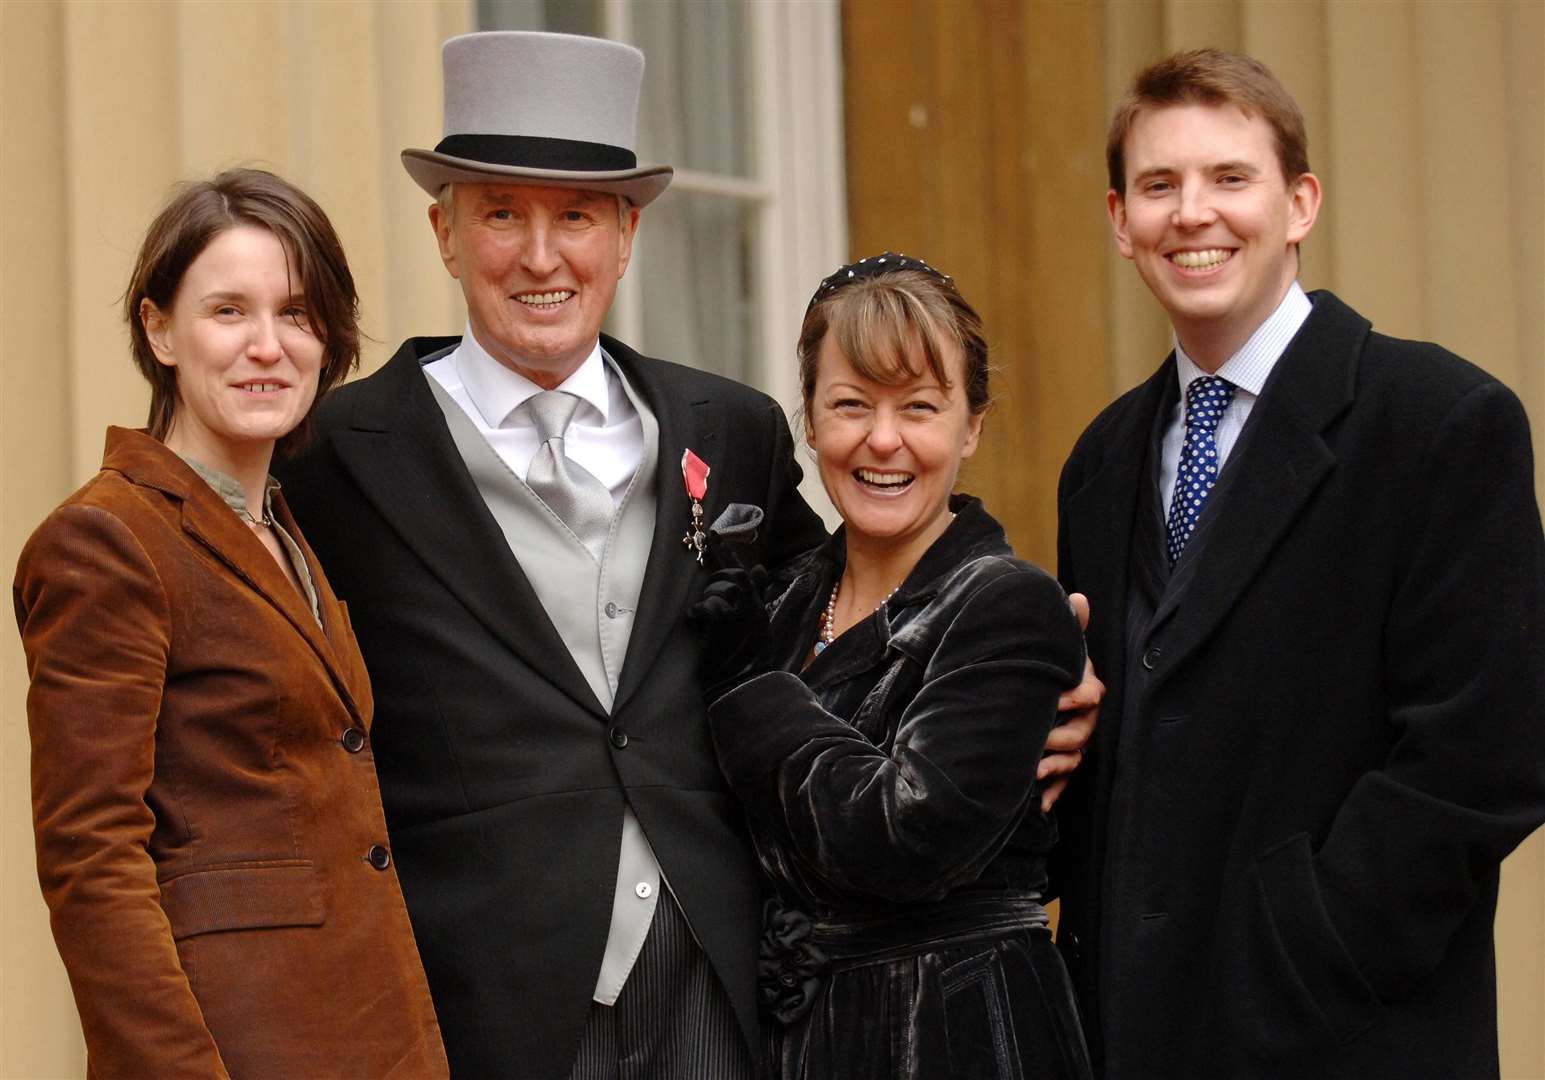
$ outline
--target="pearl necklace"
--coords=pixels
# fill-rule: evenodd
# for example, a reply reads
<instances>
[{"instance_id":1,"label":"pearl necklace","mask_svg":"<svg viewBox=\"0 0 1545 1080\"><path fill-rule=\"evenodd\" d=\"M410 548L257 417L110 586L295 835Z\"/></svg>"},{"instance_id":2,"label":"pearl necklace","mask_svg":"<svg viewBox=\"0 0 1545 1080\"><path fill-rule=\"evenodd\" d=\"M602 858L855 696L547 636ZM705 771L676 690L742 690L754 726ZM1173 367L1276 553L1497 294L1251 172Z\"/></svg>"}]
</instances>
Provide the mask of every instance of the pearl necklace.
<instances>
[{"instance_id":1,"label":"pearl necklace","mask_svg":"<svg viewBox=\"0 0 1545 1080\"><path fill-rule=\"evenodd\" d=\"M835 629L835 609L841 585L840 575L834 585L819 622L818 638L814 646L814 652L818 654L831 645L837 635ZM878 611L899 589L899 583L872 609Z\"/></svg>"}]
</instances>

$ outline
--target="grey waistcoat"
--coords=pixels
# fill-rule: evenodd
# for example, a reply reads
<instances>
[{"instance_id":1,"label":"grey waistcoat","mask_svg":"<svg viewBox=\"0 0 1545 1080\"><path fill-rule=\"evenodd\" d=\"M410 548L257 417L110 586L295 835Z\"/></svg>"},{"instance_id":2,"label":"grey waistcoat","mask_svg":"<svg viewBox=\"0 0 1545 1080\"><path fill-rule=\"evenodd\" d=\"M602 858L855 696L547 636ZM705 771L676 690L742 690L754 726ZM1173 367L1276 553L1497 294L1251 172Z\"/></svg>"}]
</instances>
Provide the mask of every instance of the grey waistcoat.
<instances>
[{"instance_id":1,"label":"grey waistcoat","mask_svg":"<svg viewBox=\"0 0 1545 1080\"><path fill-rule=\"evenodd\" d=\"M643 459L613 516L602 559L599 563L562 521L505 464L462 409L433 377L425 377L447 421L450 434L476 486L551 621L603 709L610 713L636 613L655 525L658 422L612 361L605 359L611 374L618 378L642 421ZM658 899L661 877L658 863L630 807L625 809L610 931L594 995L595 1001L613 1005L645 941Z\"/></svg>"}]
</instances>

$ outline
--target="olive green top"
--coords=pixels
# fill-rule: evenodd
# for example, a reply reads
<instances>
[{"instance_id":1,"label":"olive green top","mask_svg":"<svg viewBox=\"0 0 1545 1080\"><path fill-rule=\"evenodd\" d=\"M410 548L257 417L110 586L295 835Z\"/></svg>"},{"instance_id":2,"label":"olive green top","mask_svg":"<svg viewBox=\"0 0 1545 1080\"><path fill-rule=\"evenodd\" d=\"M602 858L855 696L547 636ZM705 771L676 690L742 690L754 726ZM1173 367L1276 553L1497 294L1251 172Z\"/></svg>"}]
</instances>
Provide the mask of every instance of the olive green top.
<instances>
[{"instance_id":1,"label":"olive green top","mask_svg":"<svg viewBox=\"0 0 1545 1080\"><path fill-rule=\"evenodd\" d=\"M317 592L308 567L299 547L291 536L274 518L272 512L273 493L281 488L279 482L271 475L267 478L264 495L262 524L271 528L278 537L287 555L314 617L320 626L321 620ZM249 524L258 524L249 511L244 487L238 480L220 471L183 456L184 461L213 488L241 519Z\"/></svg>"}]
</instances>

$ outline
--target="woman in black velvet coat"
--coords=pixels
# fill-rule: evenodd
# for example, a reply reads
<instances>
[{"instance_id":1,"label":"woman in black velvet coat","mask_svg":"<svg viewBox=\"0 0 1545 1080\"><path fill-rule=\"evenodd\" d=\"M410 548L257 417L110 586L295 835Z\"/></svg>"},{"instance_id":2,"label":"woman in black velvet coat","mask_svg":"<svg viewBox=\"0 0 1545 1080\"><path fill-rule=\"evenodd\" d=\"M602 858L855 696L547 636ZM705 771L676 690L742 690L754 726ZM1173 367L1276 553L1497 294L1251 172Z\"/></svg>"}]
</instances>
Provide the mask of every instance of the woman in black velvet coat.
<instances>
[{"instance_id":1,"label":"woman in black velvet coat","mask_svg":"<svg viewBox=\"0 0 1545 1080\"><path fill-rule=\"evenodd\" d=\"M694 615L708 625L710 723L723 770L747 808L755 848L770 883L761 990L774 1075L783 1078L1057 1078L1090 1075L1068 979L1050 940L1042 898L1052 829L1039 811L1033 777L1062 692L1078 683L1085 655L1077 621L1054 578L1013 556L1001 528L975 498L950 495L960 463L974 451L988 402L986 350L979 319L946 277L916 261L889 254L845 267L821 285L806 316L799 346L807 438L844 525L827 543L766 579L757 570L725 569L712 578Z\"/></svg>"}]
</instances>

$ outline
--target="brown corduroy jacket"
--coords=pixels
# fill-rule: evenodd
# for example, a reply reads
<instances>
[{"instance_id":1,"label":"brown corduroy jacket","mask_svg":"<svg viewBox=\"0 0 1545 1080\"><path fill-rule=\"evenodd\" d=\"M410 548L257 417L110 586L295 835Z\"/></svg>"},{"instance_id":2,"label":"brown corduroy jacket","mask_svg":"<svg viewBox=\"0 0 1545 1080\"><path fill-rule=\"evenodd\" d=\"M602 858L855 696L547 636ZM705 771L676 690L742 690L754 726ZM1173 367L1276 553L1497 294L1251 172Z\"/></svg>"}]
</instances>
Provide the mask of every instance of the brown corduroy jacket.
<instances>
[{"instance_id":1,"label":"brown corduroy jacket","mask_svg":"<svg viewBox=\"0 0 1545 1080\"><path fill-rule=\"evenodd\" d=\"M40 881L82 1020L92 1077L398 1077L442 1077L448 1074L439 1029L389 851L371 747L372 692L347 617L279 497L273 511L303 550L317 587L322 625L250 528L176 455L143 433L111 428L101 471L39 526L21 555L12 592L30 674L33 803Z\"/></svg>"}]
</instances>

